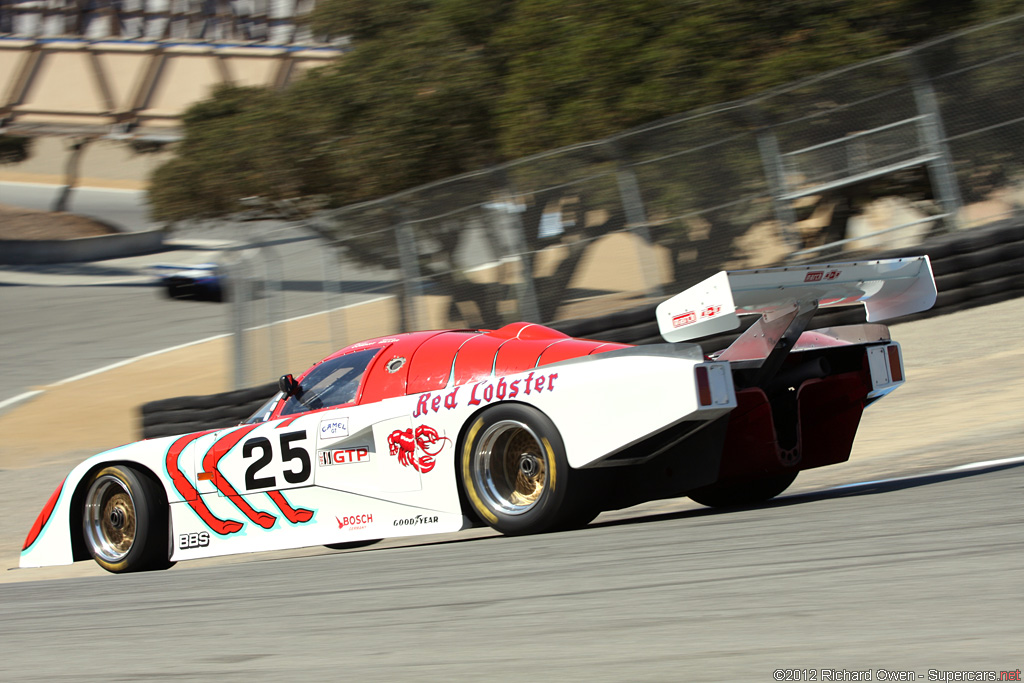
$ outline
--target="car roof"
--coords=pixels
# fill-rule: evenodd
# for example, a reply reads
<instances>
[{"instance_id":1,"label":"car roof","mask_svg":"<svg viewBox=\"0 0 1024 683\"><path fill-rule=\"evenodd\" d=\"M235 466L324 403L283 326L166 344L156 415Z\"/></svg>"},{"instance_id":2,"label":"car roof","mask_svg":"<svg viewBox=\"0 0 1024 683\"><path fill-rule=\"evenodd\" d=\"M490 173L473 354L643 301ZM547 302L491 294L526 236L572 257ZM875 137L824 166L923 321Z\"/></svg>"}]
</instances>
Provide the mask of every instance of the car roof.
<instances>
[{"instance_id":1,"label":"car roof","mask_svg":"<svg viewBox=\"0 0 1024 683\"><path fill-rule=\"evenodd\" d=\"M505 375L528 371L533 368L565 360L622 348L630 345L572 338L556 330L535 323L514 323L495 330L440 330L411 332L380 337L353 344L327 357L324 361L364 349L378 347L382 350L367 369L357 403L364 404L399 396L443 389L454 379L456 385L466 384L493 374Z\"/></svg>"}]
</instances>

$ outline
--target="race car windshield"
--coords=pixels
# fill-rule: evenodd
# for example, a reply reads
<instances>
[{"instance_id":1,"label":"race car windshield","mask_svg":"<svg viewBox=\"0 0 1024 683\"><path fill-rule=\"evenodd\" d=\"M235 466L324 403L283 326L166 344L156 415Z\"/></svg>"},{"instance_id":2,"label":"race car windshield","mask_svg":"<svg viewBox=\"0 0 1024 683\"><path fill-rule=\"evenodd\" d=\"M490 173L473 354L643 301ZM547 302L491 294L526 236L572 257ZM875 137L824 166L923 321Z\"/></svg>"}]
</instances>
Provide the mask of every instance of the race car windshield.
<instances>
[{"instance_id":1,"label":"race car windshield","mask_svg":"<svg viewBox=\"0 0 1024 683\"><path fill-rule=\"evenodd\" d=\"M354 401L361 381L367 367L381 349L371 348L350 353L324 362L317 366L301 381L297 393L289 398L281 412L281 416L340 405Z\"/></svg>"},{"instance_id":2,"label":"race car windshield","mask_svg":"<svg viewBox=\"0 0 1024 683\"><path fill-rule=\"evenodd\" d=\"M279 391L246 420L241 424L254 424L267 421L272 413L275 406L282 396L282 392Z\"/></svg>"}]
</instances>

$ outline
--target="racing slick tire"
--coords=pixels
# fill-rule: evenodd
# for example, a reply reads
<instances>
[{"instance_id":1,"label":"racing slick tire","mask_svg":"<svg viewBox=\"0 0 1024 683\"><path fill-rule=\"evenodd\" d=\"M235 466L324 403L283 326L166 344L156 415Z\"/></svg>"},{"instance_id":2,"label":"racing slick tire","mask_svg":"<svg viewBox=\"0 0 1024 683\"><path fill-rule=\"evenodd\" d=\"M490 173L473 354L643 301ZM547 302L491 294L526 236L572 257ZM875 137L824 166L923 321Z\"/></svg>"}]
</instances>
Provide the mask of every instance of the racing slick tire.
<instances>
[{"instance_id":1,"label":"racing slick tire","mask_svg":"<svg viewBox=\"0 0 1024 683\"><path fill-rule=\"evenodd\" d=\"M553 422L539 410L520 404L503 404L485 410L473 419L458 452L459 479L466 504L481 521L505 535L524 535L584 525L597 515L587 504L584 473L569 467L562 438Z\"/></svg>"},{"instance_id":2,"label":"racing slick tire","mask_svg":"<svg viewBox=\"0 0 1024 683\"><path fill-rule=\"evenodd\" d=\"M757 479L720 482L691 491L687 495L694 501L702 505L715 508L747 506L765 502L779 495L791 485L799 472L795 470Z\"/></svg>"},{"instance_id":3,"label":"racing slick tire","mask_svg":"<svg viewBox=\"0 0 1024 683\"><path fill-rule=\"evenodd\" d=\"M173 565L169 560L168 529L168 511L160 486L146 474L127 466L111 466L98 471L89 479L82 509L82 526L84 543L90 554L101 567L113 573L122 573L165 569Z\"/></svg>"}]
</instances>

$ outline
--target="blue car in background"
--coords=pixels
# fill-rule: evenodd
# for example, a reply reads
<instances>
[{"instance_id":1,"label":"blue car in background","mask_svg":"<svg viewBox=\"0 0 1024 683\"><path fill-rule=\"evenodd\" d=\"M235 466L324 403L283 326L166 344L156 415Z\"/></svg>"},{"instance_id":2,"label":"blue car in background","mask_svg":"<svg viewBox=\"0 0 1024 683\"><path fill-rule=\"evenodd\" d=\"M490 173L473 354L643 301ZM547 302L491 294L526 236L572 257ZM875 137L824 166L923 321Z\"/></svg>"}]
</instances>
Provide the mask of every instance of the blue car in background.
<instances>
[{"instance_id":1,"label":"blue car in background","mask_svg":"<svg viewBox=\"0 0 1024 683\"><path fill-rule=\"evenodd\" d=\"M160 283L164 287L168 297L174 299L188 299L221 302L227 300L226 282L218 264L214 263L203 263L190 266L163 265L153 267L158 273Z\"/></svg>"}]
</instances>

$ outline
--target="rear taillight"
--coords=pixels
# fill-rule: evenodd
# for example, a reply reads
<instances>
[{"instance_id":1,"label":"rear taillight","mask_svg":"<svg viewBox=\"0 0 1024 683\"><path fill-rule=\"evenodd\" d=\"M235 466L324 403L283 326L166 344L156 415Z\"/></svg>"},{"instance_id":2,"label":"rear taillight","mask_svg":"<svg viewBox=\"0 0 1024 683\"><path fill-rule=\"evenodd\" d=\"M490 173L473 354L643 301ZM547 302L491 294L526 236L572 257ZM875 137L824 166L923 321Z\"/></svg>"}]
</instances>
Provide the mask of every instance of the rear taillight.
<instances>
[{"instance_id":1,"label":"rear taillight","mask_svg":"<svg viewBox=\"0 0 1024 683\"><path fill-rule=\"evenodd\" d=\"M712 403L712 396L707 367L703 366L695 366L695 373L698 392L699 402L701 406L710 406Z\"/></svg>"},{"instance_id":2,"label":"rear taillight","mask_svg":"<svg viewBox=\"0 0 1024 683\"><path fill-rule=\"evenodd\" d=\"M887 348L890 375L892 382L903 382L903 377L901 365L899 349L896 345L892 345Z\"/></svg>"}]
</instances>

